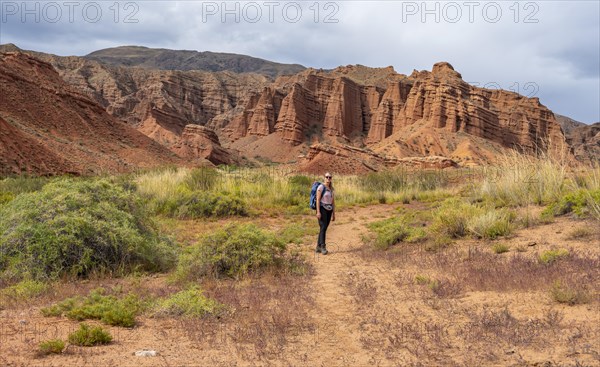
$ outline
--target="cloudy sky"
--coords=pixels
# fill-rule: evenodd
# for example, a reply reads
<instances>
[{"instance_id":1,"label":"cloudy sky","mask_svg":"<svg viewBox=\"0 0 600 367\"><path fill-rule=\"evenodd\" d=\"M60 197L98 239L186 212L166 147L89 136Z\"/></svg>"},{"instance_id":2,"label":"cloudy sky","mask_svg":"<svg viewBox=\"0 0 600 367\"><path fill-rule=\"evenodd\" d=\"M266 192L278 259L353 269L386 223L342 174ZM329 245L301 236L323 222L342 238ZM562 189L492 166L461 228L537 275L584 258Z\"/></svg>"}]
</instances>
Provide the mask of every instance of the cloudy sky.
<instances>
[{"instance_id":1,"label":"cloudy sky","mask_svg":"<svg viewBox=\"0 0 600 367\"><path fill-rule=\"evenodd\" d=\"M0 0L0 43L14 43L21 48L63 55L84 55L99 49L123 45L141 45L149 47L239 53L284 63L295 63L318 68L333 68L340 65L359 64L375 67L393 66L398 73L410 74L413 69L429 71L436 61L449 61L465 80L475 85L512 90L527 96L539 97L542 103L557 113L588 123L600 121L600 1L583 1L259 1L12 1Z\"/></svg>"}]
</instances>

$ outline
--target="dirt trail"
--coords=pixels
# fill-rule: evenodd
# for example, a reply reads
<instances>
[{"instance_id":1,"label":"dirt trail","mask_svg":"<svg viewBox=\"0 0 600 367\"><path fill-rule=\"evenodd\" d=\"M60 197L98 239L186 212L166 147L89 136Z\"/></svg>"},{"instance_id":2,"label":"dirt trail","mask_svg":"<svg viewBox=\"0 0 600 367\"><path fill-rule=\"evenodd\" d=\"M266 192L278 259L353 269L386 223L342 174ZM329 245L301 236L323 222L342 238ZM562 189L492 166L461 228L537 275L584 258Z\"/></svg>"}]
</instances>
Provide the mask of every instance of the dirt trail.
<instances>
[{"instance_id":1,"label":"dirt trail","mask_svg":"<svg viewBox=\"0 0 600 367\"><path fill-rule=\"evenodd\" d=\"M379 267L374 268L364 262L359 256L357 251L363 246L361 242L361 234L366 232L365 224L389 216L397 206L385 205L352 209L338 213L336 222L332 222L327 232L328 255L314 254L315 275L312 281L312 285L316 301L316 309L314 315L316 321L317 331L315 338L315 347L312 353L316 360L327 365L343 366L352 365L362 366L371 365L375 362L374 356L364 349L361 340L361 318L356 316L362 311L356 303L346 284L353 275L360 274L364 276L378 272L378 287L385 286L380 283L386 279Z\"/></svg>"}]
</instances>

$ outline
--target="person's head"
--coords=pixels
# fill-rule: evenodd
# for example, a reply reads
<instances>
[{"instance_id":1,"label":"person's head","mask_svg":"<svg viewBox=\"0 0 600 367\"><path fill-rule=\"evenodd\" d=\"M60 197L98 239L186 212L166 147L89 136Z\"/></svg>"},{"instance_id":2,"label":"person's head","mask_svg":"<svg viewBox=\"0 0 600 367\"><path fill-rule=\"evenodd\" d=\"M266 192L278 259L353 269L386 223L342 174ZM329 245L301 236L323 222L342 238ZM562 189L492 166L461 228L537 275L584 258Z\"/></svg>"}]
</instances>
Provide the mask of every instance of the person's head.
<instances>
[{"instance_id":1,"label":"person's head","mask_svg":"<svg viewBox=\"0 0 600 367\"><path fill-rule=\"evenodd\" d=\"M324 176L325 180L325 183L330 187L332 187L332 177L331 173L327 172Z\"/></svg>"}]
</instances>

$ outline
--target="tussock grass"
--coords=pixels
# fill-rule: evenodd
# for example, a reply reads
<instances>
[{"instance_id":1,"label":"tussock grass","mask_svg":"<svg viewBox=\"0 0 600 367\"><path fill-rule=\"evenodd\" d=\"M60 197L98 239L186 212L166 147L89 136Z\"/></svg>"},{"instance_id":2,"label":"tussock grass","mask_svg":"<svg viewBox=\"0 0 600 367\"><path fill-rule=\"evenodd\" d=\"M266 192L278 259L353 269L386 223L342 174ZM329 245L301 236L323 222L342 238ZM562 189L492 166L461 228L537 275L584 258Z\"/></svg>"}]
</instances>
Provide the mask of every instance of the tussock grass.
<instances>
[{"instance_id":1,"label":"tussock grass","mask_svg":"<svg viewBox=\"0 0 600 367\"><path fill-rule=\"evenodd\" d=\"M524 206L530 204L546 204L559 199L569 188L567 184L568 170L568 161L560 159L555 159L547 155L537 156L520 154L516 151L506 154L499 158L497 164L492 167L485 167L480 192L482 196L496 202L502 206Z\"/></svg>"},{"instance_id":2,"label":"tussock grass","mask_svg":"<svg viewBox=\"0 0 600 367\"><path fill-rule=\"evenodd\" d=\"M485 238L492 239L510 234L514 228L515 214L505 209L498 209L488 206L483 206L472 204L459 198L452 198L444 201L434 212L433 217L433 221L431 230L438 236L444 236L452 238L460 238L469 235L479 238Z\"/></svg>"}]
</instances>

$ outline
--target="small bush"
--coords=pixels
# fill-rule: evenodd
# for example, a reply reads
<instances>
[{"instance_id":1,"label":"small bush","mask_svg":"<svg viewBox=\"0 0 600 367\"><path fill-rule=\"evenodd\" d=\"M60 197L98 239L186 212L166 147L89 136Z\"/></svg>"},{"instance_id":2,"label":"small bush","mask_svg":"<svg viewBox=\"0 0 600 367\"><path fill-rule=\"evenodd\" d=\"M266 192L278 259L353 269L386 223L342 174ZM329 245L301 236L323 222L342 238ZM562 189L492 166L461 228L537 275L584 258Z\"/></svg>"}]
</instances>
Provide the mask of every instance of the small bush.
<instances>
[{"instance_id":1,"label":"small bush","mask_svg":"<svg viewBox=\"0 0 600 367\"><path fill-rule=\"evenodd\" d=\"M14 200L0 207L0 269L0 276L10 279L30 278L35 280L54 279L64 275L86 277L92 273L105 271L123 273L133 270L162 271L171 267L175 260L175 253L171 244L158 236L155 228L137 197L130 192L106 179L94 180L65 179L45 185L40 191L20 194Z\"/></svg>"},{"instance_id":2,"label":"small bush","mask_svg":"<svg viewBox=\"0 0 600 367\"><path fill-rule=\"evenodd\" d=\"M550 291L551 298L555 301L559 303L564 303L570 305L580 304L584 304L589 302L591 297L585 290L577 287L568 286L563 284L559 281L555 281Z\"/></svg>"},{"instance_id":3,"label":"small bush","mask_svg":"<svg viewBox=\"0 0 600 367\"><path fill-rule=\"evenodd\" d=\"M584 217L590 215L595 216L595 208L600 205L600 189L592 191L590 190L581 189L575 192L570 192L561 197L558 201L551 203L542 213L542 218L564 215L569 213L573 213L579 217Z\"/></svg>"},{"instance_id":4,"label":"small bush","mask_svg":"<svg viewBox=\"0 0 600 367\"><path fill-rule=\"evenodd\" d=\"M240 278L252 272L269 267L283 267L285 263L284 256L286 249L286 244L274 234L260 229L252 224L231 224L211 234L204 236L197 245L193 246L181 258L176 273L178 279L191 279L206 276L211 276L217 278L225 277Z\"/></svg>"},{"instance_id":5,"label":"small bush","mask_svg":"<svg viewBox=\"0 0 600 367\"><path fill-rule=\"evenodd\" d=\"M92 346L106 344L110 343L112 341L112 337L109 332L104 330L102 327L98 326L90 328L87 324L81 322L80 328L69 335L68 338L69 343L80 346Z\"/></svg>"},{"instance_id":6,"label":"small bush","mask_svg":"<svg viewBox=\"0 0 600 367\"><path fill-rule=\"evenodd\" d=\"M508 252L510 248L508 245L501 243L497 243L492 246L492 248L493 252L497 254Z\"/></svg>"},{"instance_id":7,"label":"small bush","mask_svg":"<svg viewBox=\"0 0 600 367\"><path fill-rule=\"evenodd\" d=\"M550 264L554 262L563 257L565 257L569 255L569 251L565 249L559 249L557 250L549 250L542 253L539 257L539 261L544 264Z\"/></svg>"},{"instance_id":8,"label":"small bush","mask_svg":"<svg viewBox=\"0 0 600 367\"><path fill-rule=\"evenodd\" d=\"M45 316L59 316L64 315L71 319L81 321L89 319L96 319L101 321L106 324L116 326L131 327L135 325L135 316L143 310L145 306L137 296L131 294L119 299L114 296L106 296L104 288L99 288L90 292L89 297L81 298L83 297L70 298L46 308L42 308L41 312Z\"/></svg>"},{"instance_id":9,"label":"small bush","mask_svg":"<svg viewBox=\"0 0 600 367\"><path fill-rule=\"evenodd\" d=\"M40 352L43 354L61 354L65 347L65 343L63 340L57 339L52 339L40 343L39 346Z\"/></svg>"},{"instance_id":10,"label":"small bush","mask_svg":"<svg viewBox=\"0 0 600 367\"><path fill-rule=\"evenodd\" d=\"M0 295L8 296L9 297L22 300L26 300L40 295L45 292L48 288L48 284L39 281L33 280L24 280L14 285L1 290Z\"/></svg>"},{"instance_id":11,"label":"small bush","mask_svg":"<svg viewBox=\"0 0 600 367\"><path fill-rule=\"evenodd\" d=\"M159 302L155 308L154 313L157 316L174 316L197 317L202 317L208 315L213 315L217 314L223 310L223 305L203 295L203 291L196 287L192 287L192 288L179 292Z\"/></svg>"},{"instance_id":12,"label":"small bush","mask_svg":"<svg viewBox=\"0 0 600 367\"><path fill-rule=\"evenodd\" d=\"M401 217L395 217L371 223L367 226L373 233L373 235L366 238L366 242L371 242L376 249L385 250L395 245L400 242L405 241L417 242L425 237L425 232L421 229L415 229L410 226L407 218L403 216Z\"/></svg>"}]
</instances>

